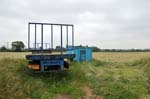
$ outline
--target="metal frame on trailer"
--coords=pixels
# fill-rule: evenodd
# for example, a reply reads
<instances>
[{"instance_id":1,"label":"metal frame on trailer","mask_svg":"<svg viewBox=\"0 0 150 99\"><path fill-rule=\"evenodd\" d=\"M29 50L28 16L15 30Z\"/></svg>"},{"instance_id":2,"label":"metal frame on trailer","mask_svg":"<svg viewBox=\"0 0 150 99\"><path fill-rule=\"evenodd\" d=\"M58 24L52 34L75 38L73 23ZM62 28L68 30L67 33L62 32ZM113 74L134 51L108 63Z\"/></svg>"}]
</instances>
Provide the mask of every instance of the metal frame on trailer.
<instances>
[{"instance_id":1,"label":"metal frame on trailer","mask_svg":"<svg viewBox=\"0 0 150 99\"><path fill-rule=\"evenodd\" d=\"M68 46L68 27L72 26L72 50L74 47L74 25L70 24L62 24L46 23L41 23L29 22L28 25L28 50L31 51L33 50L34 49L34 51L38 51L37 47L36 46L36 44L40 44L38 43L37 42L37 25L41 25L41 43L40 54L38 53L39 54L34 54L26 55L26 59L29 60L28 68L30 65L31 67L34 66L32 67L39 65L40 69L37 71L44 72L52 72L56 70L51 71L51 70L49 71L45 71L45 66L47 69L47 67L58 66L58 65L60 66L60 70L57 71L61 71L65 69L64 68L65 63L64 59L69 59L74 60L72 59L76 56L73 54L63 54L63 26L66 26L66 42L67 40L66 45L67 50L69 45L70 46L69 44ZM43 54L45 49L43 49L43 33L44 35L43 31L43 27L46 25L50 25L51 27L51 49L53 49L53 41L54 43L53 34L53 27L56 26L60 26L60 39L61 51L60 49L61 54ZM34 42L35 46L32 46L35 48L32 49L30 46L30 42L31 44L30 39L31 39L30 36L30 27L31 25L35 25L35 31L34 35L35 37Z\"/></svg>"},{"instance_id":2,"label":"metal frame on trailer","mask_svg":"<svg viewBox=\"0 0 150 99\"><path fill-rule=\"evenodd\" d=\"M66 42L67 40L66 44L66 48L68 48L68 27L71 26L72 28L72 49L74 46L74 25L70 24L61 24L47 23L41 23L29 22L28 25L28 49L31 50L30 45L30 25L35 25L35 31L34 35L35 33L35 38L34 42L35 46L34 45L34 50L37 50L36 46L37 42L37 25L41 25L41 52L43 52L43 26L46 25L50 25L51 27L51 49L53 49L53 26L60 26L60 31L61 39L60 37L61 45L61 55L63 51L62 49L63 45L63 36L62 38L63 34L63 28L61 27L66 26L66 40L67 38Z\"/></svg>"}]
</instances>

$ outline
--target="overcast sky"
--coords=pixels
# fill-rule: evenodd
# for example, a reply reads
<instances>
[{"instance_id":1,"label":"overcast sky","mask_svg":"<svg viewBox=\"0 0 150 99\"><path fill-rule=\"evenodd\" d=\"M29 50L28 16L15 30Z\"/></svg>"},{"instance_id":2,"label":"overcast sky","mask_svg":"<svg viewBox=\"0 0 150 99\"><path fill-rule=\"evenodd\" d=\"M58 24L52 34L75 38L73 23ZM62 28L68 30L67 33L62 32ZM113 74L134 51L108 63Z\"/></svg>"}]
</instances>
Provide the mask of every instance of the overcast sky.
<instances>
[{"instance_id":1,"label":"overcast sky","mask_svg":"<svg viewBox=\"0 0 150 99\"><path fill-rule=\"evenodd\" d=\"M150 0L0 0L0 43L13 41L18 40L25 41L23 42L27 43L27 26L28 22L37 22L58 23L67 23L75 25L75 44L78 45L83 44L81 45L97 46L101 48L150 48Z\"/></svg>"}]
</instances>

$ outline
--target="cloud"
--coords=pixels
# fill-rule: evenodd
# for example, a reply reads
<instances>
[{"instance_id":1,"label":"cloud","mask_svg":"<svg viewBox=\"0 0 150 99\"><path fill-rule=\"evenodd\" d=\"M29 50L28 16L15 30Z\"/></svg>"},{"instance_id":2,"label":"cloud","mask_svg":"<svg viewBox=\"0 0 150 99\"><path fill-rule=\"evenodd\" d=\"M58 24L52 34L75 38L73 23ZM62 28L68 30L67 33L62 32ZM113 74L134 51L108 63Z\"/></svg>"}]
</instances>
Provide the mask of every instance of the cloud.
<instances>
[{"instance_id":1,"label":"cloud","mask_svg":"<svg viewBox=\"0 0 150 99\"><path fill-rule=\"evenodd\" d=\"M64 23L68 23L75 24L75 41L76 45L82 44L87 45L95 45L104 48L150 48L148 42L149 44L150 30L150 5L149 7L150 1L148 0L110 0L54 0L26 0L22 1L18 0L0 0L0 33L3 37L0 40L0 42L10 42L16 40L23 40L27 45L27 23L30 21L37 22L41 22Z\"/></svg>"}]
</instances>

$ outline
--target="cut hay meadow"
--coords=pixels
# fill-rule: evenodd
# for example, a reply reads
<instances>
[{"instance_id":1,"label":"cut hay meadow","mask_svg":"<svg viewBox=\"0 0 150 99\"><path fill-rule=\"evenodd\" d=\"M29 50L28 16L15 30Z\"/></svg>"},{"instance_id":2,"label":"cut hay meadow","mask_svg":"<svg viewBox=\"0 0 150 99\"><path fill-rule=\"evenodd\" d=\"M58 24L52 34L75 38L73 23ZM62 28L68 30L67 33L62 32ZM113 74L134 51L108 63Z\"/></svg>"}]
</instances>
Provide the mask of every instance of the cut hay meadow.
<instances>
[{"instance_id":1,"label":"cut hay meadow","mask_svg":"<svg viewBox=\"0 0 150 99\"><path fill-rule=\"evenodd\" d=\"M30 53L24 52L0 52L0 99L150 99L150 52L101 52L93 53L93 60L88 62L84 62L78 63L75 62L71 63L70 70L66 72L60 73L53 73L35 74L28 70L27 65L27 60L25 59L25 55Z\"/></svg>"}]
</instances>

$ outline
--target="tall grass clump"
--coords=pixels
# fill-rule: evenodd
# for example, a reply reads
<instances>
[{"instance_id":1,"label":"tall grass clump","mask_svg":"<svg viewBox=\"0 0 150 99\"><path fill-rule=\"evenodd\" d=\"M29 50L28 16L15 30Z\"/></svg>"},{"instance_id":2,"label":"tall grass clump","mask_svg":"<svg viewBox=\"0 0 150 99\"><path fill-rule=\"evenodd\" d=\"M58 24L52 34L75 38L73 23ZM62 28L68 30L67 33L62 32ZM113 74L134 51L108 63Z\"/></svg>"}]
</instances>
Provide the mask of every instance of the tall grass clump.
<instances>
[{"instance_id":1,"label":"tall grass clump","mask_svg":"<svg viewBox=\"0 0 150 99\"><path fill-rule=\"evenodd\" d=\"M50 99L54 98L57 94L62 94L69 95L70 98L74 99L78 99L78 98L83 96L84 94L80 88L78 84L79 79L81 82L82 80L82 72L78 71L78 75L75 76L76 70L74 71L69 72L52 74L53 73L41 74L35 74L30 71L26 68L27 62L26 60L22 59L12 59L6 58L8 59L4 59L0 60L0 98L5 99L31 99L29 98L36 99Z\"/></svg>"},{"instance_id":2,"label":"tall grass clump","mask_svg":"<svg viewBox=\"0 0 150 99\"><path fill-rule=\"evenodd\" d=\"M86 68L89 68L87 69L86 70L86 74L90 74L87 77L89 83L90 81L90 85L96 95L104 96L105 98L106 99L140 99L144 96L145 97L148 91L146 87L145 78L143 71L142 71L143 69L140 70L139 66L135 66L127 65L126 63L122 64L115 62L111 64L110 62L102 62L106 64L103 64L99 61L95 60L91 62L86 64ZM147 65L149 63L143 63L146 61L142 60L142 62L137 63L140 65L139 63ZM149 71L147 68L147 72L149 72ZM122 66L119 66L120 65Z\"/></svg>"},{"instance_id":3,"label":"tall grass clump","mask_svg":"<svg viewBox=\"0 0 150 99\"><path fill-rule=\"evenodd\" d=\"M129 63L128 64L128 65L133 66L141 66L150 65L150 58L140 58L142 59L135 60Z\"/></svg>"}]
</instances>

